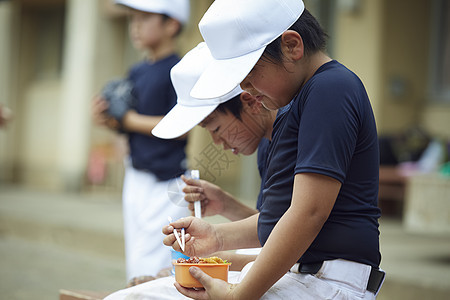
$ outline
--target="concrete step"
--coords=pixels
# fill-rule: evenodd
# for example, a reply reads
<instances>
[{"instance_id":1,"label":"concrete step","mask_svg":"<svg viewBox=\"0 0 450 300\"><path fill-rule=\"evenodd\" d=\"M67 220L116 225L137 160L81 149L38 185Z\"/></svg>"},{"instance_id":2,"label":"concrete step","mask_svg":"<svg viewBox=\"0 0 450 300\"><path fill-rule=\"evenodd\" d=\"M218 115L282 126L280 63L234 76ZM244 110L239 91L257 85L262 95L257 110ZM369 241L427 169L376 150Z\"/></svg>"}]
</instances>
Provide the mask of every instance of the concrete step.
<instances>
[{"instance_id":1,"label":"concrete step","mask_svg":"<svg viewBox=\"0 0 450 300\"><path fill-rule=\"evenodd\" d=\"M100 255L87 254L54 244L37 242L11 236L0 236L0 287L1 299L16 300L43 300L58 299L60 289L71 289L111 292L126 287L124 260Z\"/></svg>"},{"instance_id":2,"label":"concrete step","mask_svg":"<svg viewBox=\"0 0 450 300\"><path fill-rule=\"evenodd\" d=\"M43 191L29 190L21 188L15 188L1 187L0 198L0 234L9 235L23 238L31 241L44 242L66 247L80 252L98 254L105 256L111 256L123 259L124 255L123 228L120 194L100 194L96 195L88 194L60 194Z\"/></svg>"},{"instance_id":3,"label":"concrete step","mask_svg":"<svg viewBox=\"0 0 450 300\"><path fill-rule=\"evenodd\" d=\"M0 258L0 283L1 299L23 300L28 299L44 300L58 299L60 289L71 289L110 292L126 287L123 237L120 195L108 194L86 195L57 194L45 191L30 190L19 187L0 186Z\"/></svg>"},{"instance_id":4,"label":"concrete step","mask_svg":"<svg viewBox=\"0 0 450 300\"><path fill-rule=\"evenodd\" d=\"M377 299L381 300L402 299L414 300L427 299L449 299L450 291L450 236L446 235L436 235L410 232L405 230L402 222L398 219L382 219L380 221L380 244L382 257L381 268L386 271L386 279Z\"/></svg>"}]
</instances>

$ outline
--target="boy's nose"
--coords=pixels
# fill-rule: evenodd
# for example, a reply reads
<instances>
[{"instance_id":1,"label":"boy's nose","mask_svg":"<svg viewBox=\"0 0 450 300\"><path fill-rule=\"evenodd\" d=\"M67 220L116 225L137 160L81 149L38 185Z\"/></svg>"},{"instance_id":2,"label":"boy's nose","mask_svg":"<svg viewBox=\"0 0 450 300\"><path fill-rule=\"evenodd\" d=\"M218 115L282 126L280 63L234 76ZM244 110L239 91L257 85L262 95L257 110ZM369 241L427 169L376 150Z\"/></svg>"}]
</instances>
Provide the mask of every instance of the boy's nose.
<instances>
[{"instance_id":1,"label":"boy's nose","mask_svg":"<svg viewBox=\"0 0 450 300\"><path fill-rule=\"evenodd\" d=\"M219 135L216 134L212 134L212 139L214 143L214 144L219 145L221 145L223 142Z\"/></svg>"}]
</instances>

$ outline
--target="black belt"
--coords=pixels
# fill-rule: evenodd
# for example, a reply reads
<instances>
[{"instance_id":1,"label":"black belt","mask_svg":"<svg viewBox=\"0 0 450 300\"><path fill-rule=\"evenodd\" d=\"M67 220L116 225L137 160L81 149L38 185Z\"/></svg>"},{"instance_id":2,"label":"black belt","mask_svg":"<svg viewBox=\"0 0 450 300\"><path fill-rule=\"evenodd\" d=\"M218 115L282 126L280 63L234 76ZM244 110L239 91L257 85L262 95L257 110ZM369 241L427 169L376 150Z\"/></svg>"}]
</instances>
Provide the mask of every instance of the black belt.
<instances>
[{"instance_id":1,"label":"black belt","mask_svg":"<svg viewBox=\"0 0 450 300\"><path fill-rule=\"evenodd\" d=\"M379 268L371 267L371 270L367 286L366 288L367 290L376 294L381 286L385 276L385 272L381 271ZM319 262L317 263L300 263L299 266L299 273L303 273L310 274L314 275L315 274L319 271L322 266L323 262Z\"/></svg>"}]
</instances>

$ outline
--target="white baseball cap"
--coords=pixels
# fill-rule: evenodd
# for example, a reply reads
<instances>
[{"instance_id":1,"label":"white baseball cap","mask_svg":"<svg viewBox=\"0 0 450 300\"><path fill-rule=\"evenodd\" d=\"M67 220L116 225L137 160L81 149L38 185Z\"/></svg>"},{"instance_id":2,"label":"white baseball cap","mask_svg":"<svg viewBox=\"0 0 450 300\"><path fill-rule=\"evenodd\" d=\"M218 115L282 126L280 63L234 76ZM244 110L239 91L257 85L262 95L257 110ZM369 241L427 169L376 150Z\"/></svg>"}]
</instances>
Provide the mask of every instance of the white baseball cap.
<instances>
[{"instance_id":1,"label":"white baseball cap","mask_svg":"<svg viewBox=\"0 0 450 300\"><path fill-rule=\"evenodd\" d=\"M136 10L153 13L164 14L174 19L178 20L181 24L185 24L188 22L190 14L190 5L189 0L115 0L116 4L118 4L126 6Z\"/></svg>"},{"instance_id":2,"label":"white baseball cap","mask_svg":"<svg viewBox=\"0 0 450 300\"><path fill-rule=\"evenodd\" d=\"M200 99L207 99L221 96L232 90L242 82L263 54L265 47L277 38L294 24L304 11L303 0L215 0L202 18L199 24L200 31L214 59L213 61L203 73L191 91L191 96Z\"/></svg>"},{"instance_id":3,"label":"white baseball cap","mask_svg":"<svg viewBox=\"0 0 450 300\"><path fill-rule=\"evenodd\" d=\"M152 131L153 135L160 138L169 139L177 138L190 130L206 118L210 114L221 104L229 100L243 92L239 85L222 97L212 98L205 100L196 99L190 96L190 92L200 75L213 60L210 51L204 42L202 42L191 50L171 69L170 76L177 95L177 103L161 121L156 125Z\"/></svg>"}]
</instances>

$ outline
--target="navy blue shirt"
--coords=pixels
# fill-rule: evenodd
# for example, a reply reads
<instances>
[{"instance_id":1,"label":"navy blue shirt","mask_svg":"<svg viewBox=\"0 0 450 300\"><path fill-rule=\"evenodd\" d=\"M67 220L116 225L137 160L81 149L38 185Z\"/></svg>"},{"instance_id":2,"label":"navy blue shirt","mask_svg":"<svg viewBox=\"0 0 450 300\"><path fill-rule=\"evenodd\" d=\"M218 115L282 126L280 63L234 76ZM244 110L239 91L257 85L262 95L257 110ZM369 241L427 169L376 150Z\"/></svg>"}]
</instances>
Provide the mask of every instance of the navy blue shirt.
<instances>
[{"instance_id":1,"label":"navy blue shirt","mask_svg":"<svg viewBox=\"0 0 450 300\"><path fill-rule=\"evenodd\" d=\"M294 176L299 173L316 173L331 177L341 182L342 186L330 215L318 235L298 262L310 263L340 258L375 266L380 264L378 219L381 215L377 203L378 191L379 152L376 126L371 106L363 84L357 76L338 62L332 61L320 67L312 78L308 81L286 109L280 111L274 124L271 144L269 148L267 170L262 202L258 224L258 233L261 244L264 245L274 226L291 204Z\"/></svg>"},{"instance_id":2,"label":"navy blue shirt","mask_svg":"<svg viewBox=\"0 0 450 300\"><path fill-rule=\"evenodd\" d=\"M261 180L260 191L258 195L256 207L259 211L262 204L262 200L264 184L266 171L267 157L268 148L270 143L269 139L263 138L262 138L258 146L257 155L257 164L259 173Z\"/></svg>"},{"instance_id":3,"label":"navy blue shirt","mask_svg":"<svg viewBox=\"0 0 450 300\"><path fill-rule=\"evenodd\" d=\"M154 63L146 61L136 64L130 71L129 78L134 84L134 90L137 100L137 112L144 115L159 116L167 114L176 103L177 97L170 78L170 71L173 66L179 62L180 58L176 55L172 55ZM185 169L184 165L186 157L185 152L186 140L174 140L161 139L151 136L138 133L129 133L130 154L133 166L138 169L149 171L153 173L161 180L167 180L178 176L184 173Z\"/></svg>"}]
</instances>

